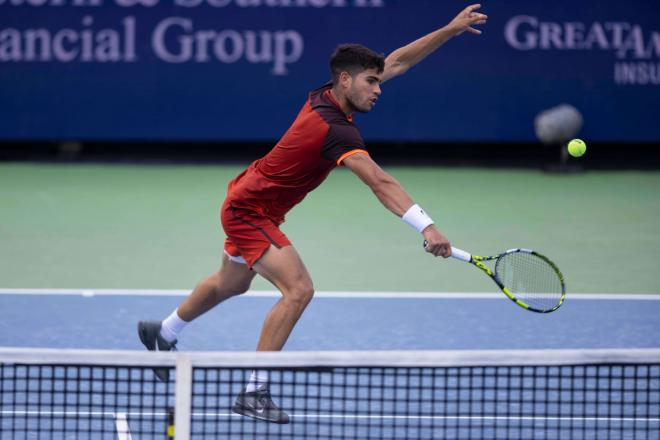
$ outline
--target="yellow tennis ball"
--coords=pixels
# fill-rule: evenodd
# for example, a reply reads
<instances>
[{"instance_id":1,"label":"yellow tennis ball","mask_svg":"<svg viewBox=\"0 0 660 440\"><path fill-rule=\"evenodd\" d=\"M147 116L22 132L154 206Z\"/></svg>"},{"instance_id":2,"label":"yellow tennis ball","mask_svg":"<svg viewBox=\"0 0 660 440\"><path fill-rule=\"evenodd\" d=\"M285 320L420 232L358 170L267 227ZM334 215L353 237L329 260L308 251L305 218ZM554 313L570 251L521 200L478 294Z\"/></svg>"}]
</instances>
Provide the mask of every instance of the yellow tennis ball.
<instances>
[{"instance_id":1,"label":"yellow tennis ball","mask_svg":"<svg viewBox=\"0 0 660 440\"><path fill-rule=\"evenodd\" d=\"M586 146L585 142L580 139L574 139L569 142L568 147L568 151L571 156L575 157L579 157L583 155L586 151Z\"/></svg>"}]
</instances>

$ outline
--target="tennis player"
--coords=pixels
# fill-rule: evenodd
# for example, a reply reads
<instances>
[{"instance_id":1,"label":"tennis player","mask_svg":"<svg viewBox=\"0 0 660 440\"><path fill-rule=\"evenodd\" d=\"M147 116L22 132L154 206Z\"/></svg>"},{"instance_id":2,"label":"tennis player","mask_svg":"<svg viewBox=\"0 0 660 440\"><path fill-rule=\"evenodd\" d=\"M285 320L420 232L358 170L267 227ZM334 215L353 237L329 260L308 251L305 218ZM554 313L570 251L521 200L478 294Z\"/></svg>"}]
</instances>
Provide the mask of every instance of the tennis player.
<instances>
[{"instance_id":1,"label":"tennis player","mask_svg":"<svg viewBox=\"0 0 660 440\"><path fill-rule=\"evenodd\" d=\"M266 317L261 330L257 351L278 351L282 349L294 326L312 298L314 290L311 278L302 260L280 227L289 211L322 182L336 166L346 166L371 188L382 204L421 234L428 243L426 250L435 256L449 257L451 253L450 243L436 227L428 214L415 203L398 182L373 161L352 118L354 112L367 113L372 110L381 94L381 84L404 73L452 38L466 32L482 34L472 26L486 24L487 16L477 12L481 5L476 4L467 7L447 25L385 56L360 45L348 44L339 46L330 59L332 81L312 91L290 128L270 152L229 182L227 196L221 208L221 222L226 235L221 269L201 281L173 313L163 321L143 321L138 324L139 337L148 350L174 351L178 335L187 324L228 298L247 292L256 273L269 280L283 295ZM267 371L256 370L252 373L246 388L237 398L232 410L236 413L277 423L288 423L289 416L273 403L269 392ZM155 372L161 380L168 380L168 369L160 369Z\"/></svg>"}]
</instances>

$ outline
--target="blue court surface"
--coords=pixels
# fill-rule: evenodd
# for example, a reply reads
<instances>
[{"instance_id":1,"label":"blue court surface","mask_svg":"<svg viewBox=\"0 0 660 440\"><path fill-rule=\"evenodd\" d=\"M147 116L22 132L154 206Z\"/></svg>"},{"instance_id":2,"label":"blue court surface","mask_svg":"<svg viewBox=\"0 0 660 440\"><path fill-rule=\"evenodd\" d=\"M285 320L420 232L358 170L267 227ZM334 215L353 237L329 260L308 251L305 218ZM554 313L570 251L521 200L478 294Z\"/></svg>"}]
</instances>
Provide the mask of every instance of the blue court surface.
<instances>
[{"instance_id":1,"label":"blue court surface","mask_svg":"<svg viewBox=\"0 0 660 440\"><path fill-rule=\"evenodd\" d=\"M640 348L660 346L660 295L570 295L558 311L548 314L538 314L523 310L500 294L371 293L350 292L319 292L306 310L287 343L285 350L398 350L584 348ZM0 295L0 346L114 349L142 349L136 333L136 325L139 320L165 318L183 299L185 291L31 290L3 289ZM226 301L188 326L180 336L179 349L197 351L254 350L264 318L279 296L276 292L255 292Z\"/></svg>"},{"instance_id":2,"label":"blue court surface","mask_svg":"<svg viewBox=\"0 0 660 440\"><path fill-rule=\"evenodd\" d=\"M222 369L216 365L195 369L192 393L191 438L235 439L242 438L376 438L547 439L581 438L660 439L659 370L655 365L641 366L486 368L394 368L384 367L316 369L271 372L273 395L290 414L292 422L284 426L261 422L233 414L230 408L250 372L250 368ZM660 295L571 295L558 311L544 315L524 311L500 294L319 292L308 308L286 346L287 351L340 350L414 350L652 348L660 346ZM150 369L124 369L116 373L90 365L75 373L59 367L34 369L6 366L1 376L13 380L6 383L0 427L0 439L28 438L39 429L53 438L110 438L122 440L165 438L174 384L156 382ZM136 323L143 319L163 319L181 302L186 292L174 291L1 289L0 294L0 346L143 350L136 333ZM262 321L279 296L276 292L255 292L229 300L191 324L180 337L179 349L191 351L251 351L256 344ZM43 390L39 382L50 384L36 401L31 400L29 389ZM121 407L108 410L101 405L108 399Z\"/></svg>"}]
</instances>

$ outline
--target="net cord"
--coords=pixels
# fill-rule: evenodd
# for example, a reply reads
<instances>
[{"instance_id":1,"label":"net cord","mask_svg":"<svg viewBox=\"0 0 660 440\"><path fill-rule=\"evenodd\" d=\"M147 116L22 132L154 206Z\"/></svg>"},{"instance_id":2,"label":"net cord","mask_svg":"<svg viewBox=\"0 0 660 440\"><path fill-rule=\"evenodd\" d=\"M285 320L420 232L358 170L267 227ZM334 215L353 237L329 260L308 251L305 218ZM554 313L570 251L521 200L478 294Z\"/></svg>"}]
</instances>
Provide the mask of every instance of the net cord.
<instances>
[{"instance_id":1,"label":"net cord","mask_svg":"<svg viewBox=\"0 0 660 440\"><path fill-rule=\"evenodd\" d=\"M0 347L0 362L22 364L153 366L177 367L178 358L185 357L196 367L270 367L274 368L305 367L414 367L509 366L615 364L651 364L660 362L660 348L616 349L552 349L530 350L432 350L354 351L317 351L251 352L244 351L208 352L151 352L119 350L53 349Z\"/></svg>"}]
</instances>

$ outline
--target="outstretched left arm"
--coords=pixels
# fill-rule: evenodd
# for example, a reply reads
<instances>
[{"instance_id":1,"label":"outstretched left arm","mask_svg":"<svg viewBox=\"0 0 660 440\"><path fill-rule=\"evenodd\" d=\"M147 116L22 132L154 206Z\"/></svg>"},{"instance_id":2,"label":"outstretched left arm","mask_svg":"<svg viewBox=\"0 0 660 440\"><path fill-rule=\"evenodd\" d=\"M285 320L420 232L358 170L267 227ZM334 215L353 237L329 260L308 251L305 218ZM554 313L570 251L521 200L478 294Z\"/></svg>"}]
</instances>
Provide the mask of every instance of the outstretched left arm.
<instances>
[{"instance_id":1,"label":"outstretched left arm","mask_svg":"<svg viewBox=\"0 0 660 440\"><path fill-rule=\"evenodd\" d=\"M484 14L473 12L481 7L480 3L469 6L458 14L449 24L394 51L386 57L384 70L382 80L384 82L392 78L403 74L410 68L421 61L453 37L461 34L466 31L478 35L482 32L472 26L477 25L481 25L486 23L488 17Z\"/></svg>"}]
</instances>

